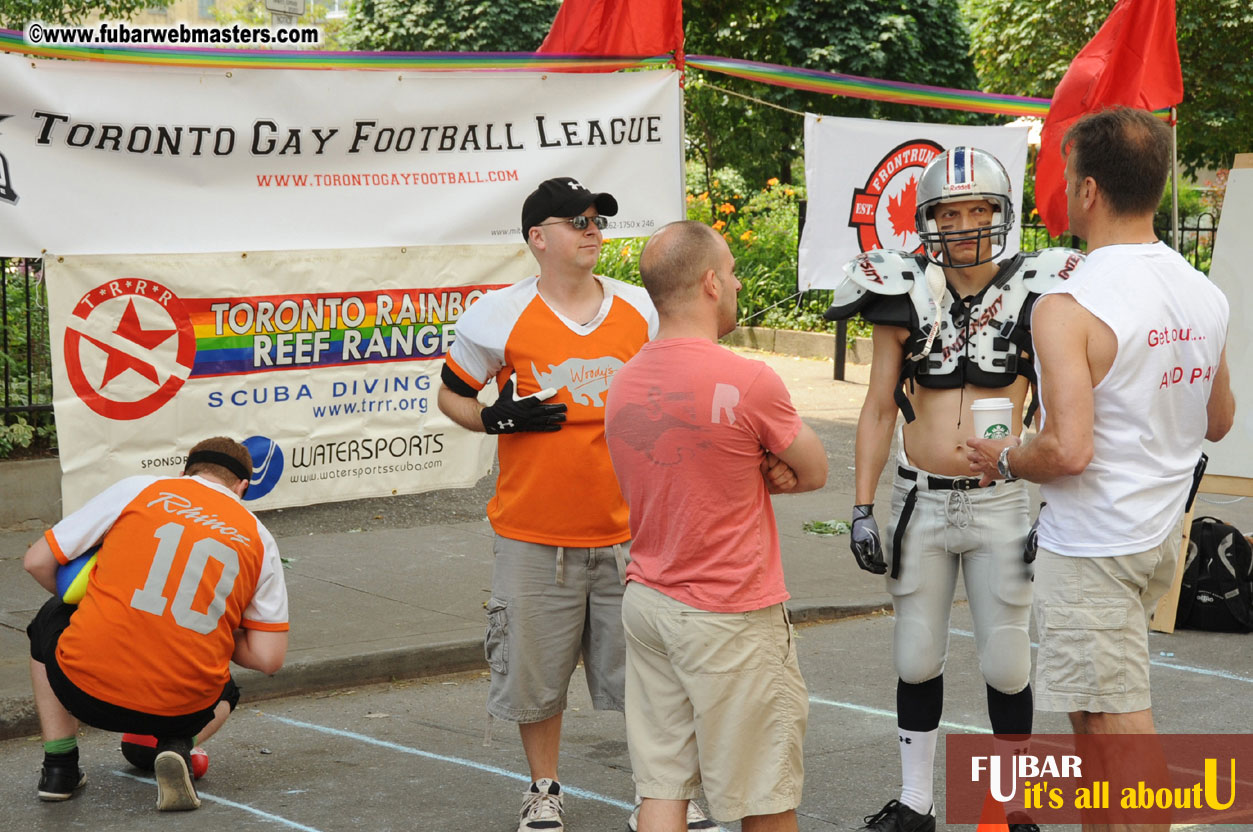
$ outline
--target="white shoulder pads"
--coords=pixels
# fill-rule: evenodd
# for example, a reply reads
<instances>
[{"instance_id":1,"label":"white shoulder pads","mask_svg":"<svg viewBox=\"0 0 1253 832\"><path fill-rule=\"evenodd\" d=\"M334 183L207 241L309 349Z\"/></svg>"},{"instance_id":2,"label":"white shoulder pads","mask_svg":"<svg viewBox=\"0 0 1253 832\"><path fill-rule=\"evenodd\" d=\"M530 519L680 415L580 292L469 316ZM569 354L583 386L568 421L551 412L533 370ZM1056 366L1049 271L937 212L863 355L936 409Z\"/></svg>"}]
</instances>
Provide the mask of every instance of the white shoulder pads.
<instances>
[{"instance_id":1,"label":"white shoulder pads","mask_svg":"<svg viewBox=\"0 0 1253 832\"><path fill-rule=\"evenodd\" d=\"M1019 271L1022 275L1023 286L1030 292L1041 294L1053 288L1069 277L1073 271L1086 258L1083 253L1075 249L1054 247L1031 252L1024 252Z\"/></svg>"},{"instance_id":2,"label":"white shoulder pads","mask_svg":"<svg viewBox=\"0 0 1253 832\"><path fill-rule=\"evenodd\" d=\"M832 304L826 315L828 320L844 319L860 311L871 299L871 295L899 295L908 293L914 285L915 278L921 277L921 270L914 258L906 252L891 250L877 250L859 254L844 265L845 277L834 290Z\"/></svg>"},{"instance_id":3,"label":"white shoulder pads","mask_svg":"<svg viewBox=\"0 0 1253 832\"><path fill-rule=\"evenodd\" d=\"M898 250L874 250L859 254L845 264L844 269L847 279L869 292L885 295L896 295L908 293L912 289L914 282L922 276L922 271L914 257L906 252Z\"/></svg>"}]
</instances>

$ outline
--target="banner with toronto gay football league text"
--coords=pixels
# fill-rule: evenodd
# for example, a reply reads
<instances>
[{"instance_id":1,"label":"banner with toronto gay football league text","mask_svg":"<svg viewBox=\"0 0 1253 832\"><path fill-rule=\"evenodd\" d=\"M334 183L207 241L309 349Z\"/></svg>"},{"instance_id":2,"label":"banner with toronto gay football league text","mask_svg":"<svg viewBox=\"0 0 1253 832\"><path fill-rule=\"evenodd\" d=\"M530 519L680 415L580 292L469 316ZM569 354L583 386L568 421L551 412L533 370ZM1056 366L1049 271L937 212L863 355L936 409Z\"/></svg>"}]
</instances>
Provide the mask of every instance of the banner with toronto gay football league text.
<instances>
[{"instance_id":1,"label":"banner with toronto gay football league text","mask_svg":"<svg viewBox=\"0 0 1253 832\"><path fill-rule=\"evenodd\" d=\"M121 477L137 473L178 474L192 442L218 433L247 441L255 464L246 504L261 509L472 485L490 470L495 440L453 425L436 408L439 375L462 311L485 292L534 274L537 266L523 243L519 220L523 199L544 179L567 175L619 201L606 237L643 236L684 215L679 77L672 71L598 74L509 72L455 73L191 69L34 60L0 53L0 256L44 256L64 505L67 513Z\"/></svg>"}]
</instances>

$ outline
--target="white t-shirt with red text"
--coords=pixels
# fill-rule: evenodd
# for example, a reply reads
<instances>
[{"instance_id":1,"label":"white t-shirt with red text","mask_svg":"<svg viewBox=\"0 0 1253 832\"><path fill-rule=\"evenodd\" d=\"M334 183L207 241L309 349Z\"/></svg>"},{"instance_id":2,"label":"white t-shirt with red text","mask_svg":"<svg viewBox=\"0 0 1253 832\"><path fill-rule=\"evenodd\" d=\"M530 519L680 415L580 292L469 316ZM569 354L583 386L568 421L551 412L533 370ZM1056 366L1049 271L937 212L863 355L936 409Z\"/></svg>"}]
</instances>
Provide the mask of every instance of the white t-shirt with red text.
<instances>
[{"instance_id":1,"label":"white t-shirt with red text","mask_svg":"<svg viewBox=\"0 0 1253 832\"><path fill-rule=\"evenodd\" d=\"M1139 553L1159 546L1181 515L1208 426L1207 405L1226 339L1230 306L1222 292L1171 248L1160 243L1104 246L1092 252L1066 283L1053 291L1068 294L1114 331L1118 346L1116 357L1104 379L1094 388L1093 459L1082 473L1041 485L1041 497L1047 502L1040 515L1039 545L1062 555L1094 557ZM1044 374L1040 383L1045 393L1050 379ZM1041 407L1041 428L1048 416Z\"/></svg>"}]
</instances>

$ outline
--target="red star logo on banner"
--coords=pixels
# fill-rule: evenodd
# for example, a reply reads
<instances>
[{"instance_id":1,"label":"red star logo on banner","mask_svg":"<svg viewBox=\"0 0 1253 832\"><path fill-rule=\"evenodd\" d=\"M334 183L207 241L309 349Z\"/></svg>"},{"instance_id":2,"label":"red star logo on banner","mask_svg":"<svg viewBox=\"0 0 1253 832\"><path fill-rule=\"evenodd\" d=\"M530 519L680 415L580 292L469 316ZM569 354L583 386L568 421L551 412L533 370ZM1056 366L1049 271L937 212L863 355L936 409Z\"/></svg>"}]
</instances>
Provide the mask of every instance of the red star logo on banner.
<instances>
[{"instance_id":1,"label":"red star logo on banner","mask_svg":"<svg viewBox=\"0 0 1253 832\"><path fill-rule=\"evenodd\" d=\"M128 369L133 370L154 384L158 383L158 373L153 364L84 334L83 337L107 354L107 360L100 388L107 386L110 381ZM142 328L134 302L130 300L119 324L114 333L149 351L153 349L177 333L177 329L162 329L146 330Z\"/></svg>"}]
</instances>

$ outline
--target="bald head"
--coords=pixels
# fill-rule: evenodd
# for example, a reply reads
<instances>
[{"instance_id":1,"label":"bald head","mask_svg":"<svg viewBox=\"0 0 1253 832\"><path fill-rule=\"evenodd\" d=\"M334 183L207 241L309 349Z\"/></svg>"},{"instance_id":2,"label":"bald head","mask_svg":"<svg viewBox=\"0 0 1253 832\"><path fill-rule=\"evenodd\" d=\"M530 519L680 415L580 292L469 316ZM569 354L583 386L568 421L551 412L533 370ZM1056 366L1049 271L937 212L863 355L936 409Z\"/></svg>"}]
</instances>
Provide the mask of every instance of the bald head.
<instances>
[{"instance_id":1,"label":"bald head","mask_svg":"<svg viewBox=\"0 0 1253 832\"><path fill-rule=\"evenodd\" d=\"M697 296L702 276L710 270L717 270L727 248L724 239L710 227L700 222L690 220L675 222L664 226L649 239L640 256L639 267L643 283L660 314L673 313Z\"/></svg>"}]
</instances>

